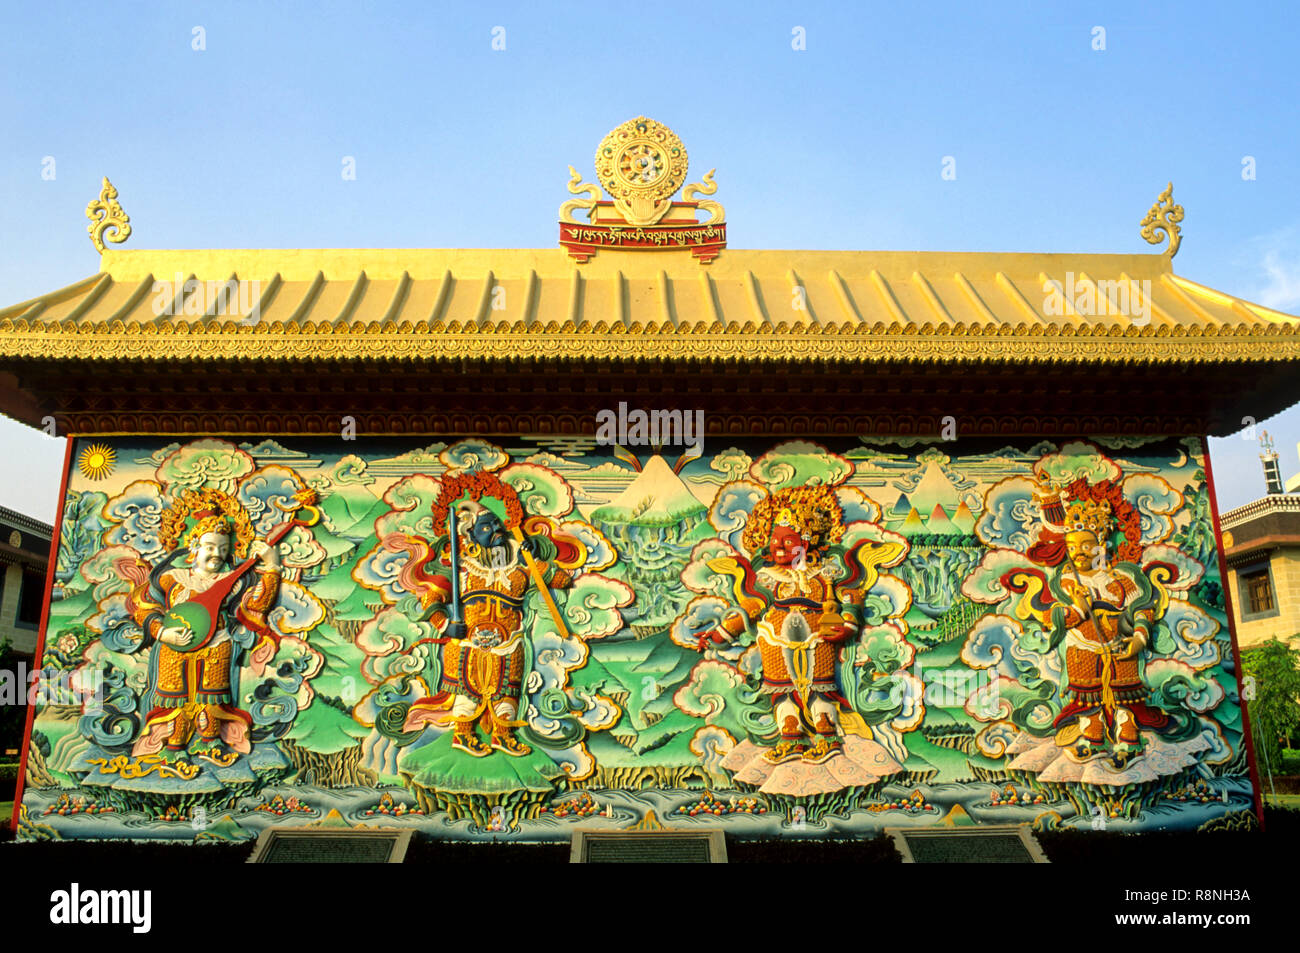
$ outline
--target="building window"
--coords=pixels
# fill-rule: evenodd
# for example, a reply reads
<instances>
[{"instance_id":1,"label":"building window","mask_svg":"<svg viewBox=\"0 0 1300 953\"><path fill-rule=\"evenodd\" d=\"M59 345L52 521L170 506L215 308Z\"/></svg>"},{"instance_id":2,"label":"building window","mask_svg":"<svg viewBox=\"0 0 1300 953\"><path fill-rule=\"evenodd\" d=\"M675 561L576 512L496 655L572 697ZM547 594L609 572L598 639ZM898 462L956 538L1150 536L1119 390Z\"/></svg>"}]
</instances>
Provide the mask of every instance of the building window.
<instances>
[{"instance_id":1,"label":"building window","mask_svg":"<svg viewBox=\"0 0 1300 953\"><path fill-rule=\"evenodd\" d=\"M1248 598L1251 613L1261 613L1274 609L1274 604L1271 583L1268 571L1252 573L1246 580L1248 591Z\"/></svg>"},{"instance_id":2,"label":"building window","mask_svg":"<svg viewBox=\"0 0 1300 953\"><path fill-rule=\"evenodd\" d=\"M1243 567L1238 573L1238 591L1243 621L1277 615L1278 611L1270 570L1268 563L1260 563L1247 567Z\"/></svg>"},{"instance_id":3,"label":"building window","mask_svg":"<svg viewBox=\"0 0 1300 953\"><path fill-rule=\"evenodd\" d=\"M31 572L24 572L20 591L16 621L18 625L35 626L39 625L43 602L44 592L44 578L43 574Z\"/></svg>"}]
</instances>

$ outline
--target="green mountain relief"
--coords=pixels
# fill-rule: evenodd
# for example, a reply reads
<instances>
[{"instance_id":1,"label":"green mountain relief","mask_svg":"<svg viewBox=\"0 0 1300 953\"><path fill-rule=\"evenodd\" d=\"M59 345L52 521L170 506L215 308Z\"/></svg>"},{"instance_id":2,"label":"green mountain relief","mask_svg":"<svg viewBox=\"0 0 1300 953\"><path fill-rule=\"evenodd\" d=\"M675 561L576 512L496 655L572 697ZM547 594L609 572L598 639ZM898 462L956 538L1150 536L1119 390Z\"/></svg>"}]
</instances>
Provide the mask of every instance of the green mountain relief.
<instances>
[{"instance_id":1,"label":"green mountain relief","mask_svg":"<svg viewBox=\"0 0 1300 953\"><path fill-rule=\"evenodd\" d=\"M360 725L348 714L326 703L318 698L310 705L300 710L287 737L304 748L320 754L332 754L354 747L358 741L367 736L370 730Z\"/></svg>"},{"instance_id":2,"label":"green mountain relief","mask_svg":"<svg viewBox=\"0 0 1300 953\"><path fill-rule=\"evenodd\" d=\"M345 484L337 487L322 501L321 508L330 519L337 534L355 539L363 538L372 532L374 520L388 512L390 507L365 487Z\"/></svg>"}]
</instances>

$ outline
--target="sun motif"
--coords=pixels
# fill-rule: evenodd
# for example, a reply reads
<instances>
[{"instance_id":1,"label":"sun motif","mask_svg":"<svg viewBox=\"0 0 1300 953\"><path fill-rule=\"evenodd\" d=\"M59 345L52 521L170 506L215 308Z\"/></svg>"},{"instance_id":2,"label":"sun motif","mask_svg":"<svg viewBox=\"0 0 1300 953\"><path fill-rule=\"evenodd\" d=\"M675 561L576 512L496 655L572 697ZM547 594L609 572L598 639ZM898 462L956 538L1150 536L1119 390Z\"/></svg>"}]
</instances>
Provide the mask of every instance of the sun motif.
<instances>
[{"instance_id":1,"label":"sun motif","mask_svg":"<svg viewBox=\"0 0 1300 953\"><path fill-rule=\"evenodd\" d=\"M110 475L115 466L116 458L115 450L106 445L94 444L84 448L79 457L79 469L88 479L97 481L105 478Z\"/></svg>"}]
</instances>

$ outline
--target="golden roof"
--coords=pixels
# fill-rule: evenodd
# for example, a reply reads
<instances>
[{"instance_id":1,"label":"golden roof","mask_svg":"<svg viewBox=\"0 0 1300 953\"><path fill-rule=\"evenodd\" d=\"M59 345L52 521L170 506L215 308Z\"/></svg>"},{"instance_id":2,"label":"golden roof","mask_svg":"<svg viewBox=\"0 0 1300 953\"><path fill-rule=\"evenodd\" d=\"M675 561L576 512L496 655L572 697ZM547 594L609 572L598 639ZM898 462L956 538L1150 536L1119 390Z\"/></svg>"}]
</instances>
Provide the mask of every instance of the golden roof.
<instances>
[{"instance_id":1,"label":"golden roof","mask_svg":"<svg viewBox=\"0 0 1300 953\"><path fill-rule=\"evenodd\" d=\"M1276 362L1300 359L1300 319L1220 292L1173 274L1169 256L745 250L729 249L705 267L684 249L649 254L607 248L581 266L560 250L106 250L98 273L62 289L0 310L0 358L89 360L421 360L445 358L527 358L886 361L909 360L1141 363ZM211 292L228 282L239 282L224 308Z\"/></svg>"}]
</instances>

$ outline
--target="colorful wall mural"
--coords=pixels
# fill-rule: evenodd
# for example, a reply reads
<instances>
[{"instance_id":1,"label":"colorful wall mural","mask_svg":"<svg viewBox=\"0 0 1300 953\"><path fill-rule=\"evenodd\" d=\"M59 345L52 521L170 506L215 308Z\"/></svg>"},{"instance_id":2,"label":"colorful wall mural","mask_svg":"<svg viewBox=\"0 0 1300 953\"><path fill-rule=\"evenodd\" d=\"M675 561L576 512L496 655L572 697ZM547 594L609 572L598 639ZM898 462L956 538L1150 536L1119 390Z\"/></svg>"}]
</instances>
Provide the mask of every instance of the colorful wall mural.
<instances>
[{"instance_id":1,"label":"colorful wall mural","mask_svg":"<svg viewBox=\"0 0 1300 953\"><path fill-rule=\"evenodd\" d=\"M348 823L410 826L437 837L567 841L574 826L620 828L647 822L718 827L737 837L868 835L887 825L1014 823L1141 830L1250 824L1253 799L1200 440L1193 438L1100 438L1071 442L713 439L698 456L601 446L590 436L418 440L94 438L74 445L20 815L20 838L111 837L248 840L270 824L300 826L336 812Z\"/></svg>"}]
</instances>

